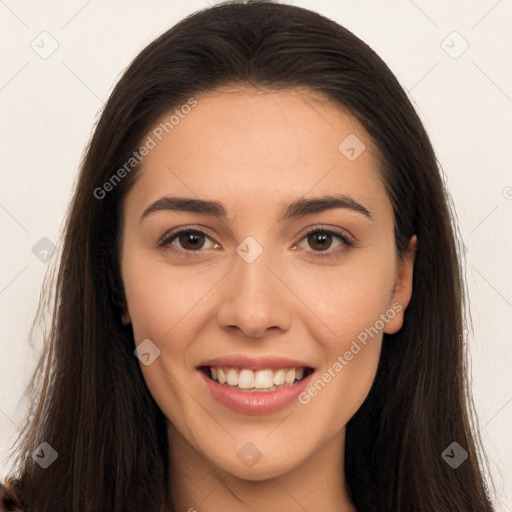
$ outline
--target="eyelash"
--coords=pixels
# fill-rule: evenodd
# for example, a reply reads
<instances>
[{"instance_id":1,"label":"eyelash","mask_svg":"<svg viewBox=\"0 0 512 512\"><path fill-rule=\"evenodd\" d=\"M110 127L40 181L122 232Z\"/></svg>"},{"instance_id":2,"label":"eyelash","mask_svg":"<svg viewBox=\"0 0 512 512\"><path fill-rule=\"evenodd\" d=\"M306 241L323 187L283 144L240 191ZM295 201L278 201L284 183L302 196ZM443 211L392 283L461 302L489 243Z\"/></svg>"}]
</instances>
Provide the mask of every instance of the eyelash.
<instances>
[{"instance_id":1,"label":"eyelash","mask_svg":"<svg viewBox=\"0 0 512 512\"><path fill-rule=\"evenodd\" d=\"M300 241L306 239L313 234L320 233L329 235L334 237L341 241L344 247L334 251L324 250L326 251L311 251L313 257L318 258L334 258L341 257L340 253L347 249L356 246L355 242L344 233L339 231L318 227L314 227L303 235ZM162 247L171 246L171 242L178 238L179 235L183 233L191 233L204 235L208 238L213 239L203 231L189 227L182 227L167 233L162 236L158 243L158 247ZM172 250L176 252L181 257L193 257L203 251L199 250L193 251L176 249L172 247Z\"/></svg>"}]
</instances>

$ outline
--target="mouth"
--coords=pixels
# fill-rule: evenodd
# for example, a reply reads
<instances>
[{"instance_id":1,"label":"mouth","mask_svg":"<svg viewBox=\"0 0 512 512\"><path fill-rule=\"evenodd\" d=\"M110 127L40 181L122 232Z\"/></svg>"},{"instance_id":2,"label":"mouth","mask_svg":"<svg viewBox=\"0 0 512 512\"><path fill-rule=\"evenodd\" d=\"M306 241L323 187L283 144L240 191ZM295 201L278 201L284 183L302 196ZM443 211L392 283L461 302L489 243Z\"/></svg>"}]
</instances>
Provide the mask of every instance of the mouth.
<instances>
[{"instance_id":1,"label":"mouth","mask_svg":"<svg viewBox=\"0 0 512 512\"><path fill-rule=\"evenodd\" d=\"M200 366L199 370L203 372L207 378L222 385L246 392L271 392L297 384L313 373L314 369L310 367L298 367L271 369L257 369L215 366Z\"/></svg>"},{"instance_id":2,"label":"mouth","mask_svg":"<svg viewBox=\"0 0 512 512\"><path fill-rule=\"evenodd\" d=\"M278 412L296 403L299 395L310 385L315 369L300 362L286 358L270 357L245 357L233 355L203 362L196 368L205 386L206 395L216 403L227 407L233 411L246 415L266 415Z\"/></svg>"}]
</instances>

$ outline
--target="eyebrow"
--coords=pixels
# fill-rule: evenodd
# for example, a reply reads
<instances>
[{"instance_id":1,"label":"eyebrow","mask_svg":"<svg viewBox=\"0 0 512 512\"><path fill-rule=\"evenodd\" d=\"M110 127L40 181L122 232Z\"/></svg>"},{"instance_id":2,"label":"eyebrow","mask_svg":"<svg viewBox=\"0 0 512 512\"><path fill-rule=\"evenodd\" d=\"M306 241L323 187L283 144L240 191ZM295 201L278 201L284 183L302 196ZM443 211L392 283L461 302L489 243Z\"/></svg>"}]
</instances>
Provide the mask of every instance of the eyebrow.
<instances>
[{"instance_id":1,"label":"eyebrow","mask_svg":"<svg viewBox=\"0 0 512 512\"><path fill-rule=\"evenodd\" d=\"M278 222L325 211L340 208L352 211L360 214L373 221L370 211L357 201L347 196L337 194L311 198L300 198L287 205L285 205L279 218ZM161 211L176 211L208 215L223 220L227 220L227 213L226 209L222 203L217 201L180 197L163 197L152 204L145 210L141 217L141 221L152 214Z\"/></svg>"}]
</instances>

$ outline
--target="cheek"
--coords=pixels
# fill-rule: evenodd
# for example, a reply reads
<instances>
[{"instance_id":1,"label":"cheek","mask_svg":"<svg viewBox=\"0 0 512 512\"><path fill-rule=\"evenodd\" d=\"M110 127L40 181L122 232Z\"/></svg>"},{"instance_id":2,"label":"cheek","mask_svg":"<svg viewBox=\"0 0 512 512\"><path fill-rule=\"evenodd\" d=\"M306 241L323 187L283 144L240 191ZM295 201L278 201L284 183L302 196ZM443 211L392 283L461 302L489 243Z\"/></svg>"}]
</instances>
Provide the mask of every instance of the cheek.
<instances>
[{"instance_id":1,"label":"cheek","mask_svg":"<svg viewBox=\"0 0 512 512\"><path fill-rule=\"evenodd\" d=\"M317 315L317 320L310 323L308 329L312 332L317 343L321 344L324 357L323 363L318 375L303 395L302 404L314 404L315 413L324 417L325 421L332 426L333 432L352 417L364 401L374 381L379 361L382 342L382 332L386 324L386 319L392 319L396 313L389 303L394 281L394 262L392 252L389 258L374 259L370 262L363 261L315 281L315 287L303 287L305 301Z\"/></svg>"},{"instance_id":2,"label":"cheek","mask_svg":"<svg viewBox=\"0 0 512 512\"><path fill-rule=\"evenodd\" d=\"M344 427L360 408L369 393L375 378L380 354L382 336L378 335L366 347L359 343L359 348L349 343L349 348L334 359L317 376L299 398L308 416L313 416L316 422L325 426L328 437L336 435L340 428Z\"/></svg>"},{"instance_id":3,"label":"cheek","mask_svg":"<svg viewBox=\"0 0 512 512\"><path fill-rule=\"evenodd\" d=\"M314 312L325 328L321 331L326 333L321 337L323 344L328 346L330 355L342 353L346 351L350 342L369 329L381 331L384 327L381 317L390 307L390 300L394 282L394 263L376 259L368 264L362 263L337 270L324 275L317 275L312 286L302 285L301 296L305 304Z\"/></svg>"},{"instance_id":4,"label":"cheek","mask_svg":"<svg viewBox=\"0 0 512 512\"><path fill-rule=\"evenodd\" d=\"M136 342L148 338L162 343L166 340L173 339L172 347L178 349L180 345L180 340L187 340L193 333L191 328L198 323L204 309L204 299L216 280L216 273L202 270L192 267L172 267L162 258L149 257L144 254L139 255L132 253L123 260L123 280L130 317Z\"/></svg>"},{"instance_id":5,"label":"cheek","mask_svg":"<svg viewBox=\"0 0 512 512\"><path fill-rule=\"evenodd\" d=\"M382 315L389 317L388 301L390 284L387 278L374 276L366 282L359 282L358 286L335 287L336 282L332 282L328 292L317 296L313 301L322 323L330 329L308 326L317 343L321 345L323 356L323 363L315 378L299 399L300 403L310 410L317 420L328 427L329 435L335 435L339 428L346 424L361 406L369 392L374 381L380 357L382 342L382 331L385 325Z\"/></svg>"},{"instance_id":6,"label":"cheek","mask_svg":"<svg viewBox=\"0 0 512 512\"><path fill-rule=\"evenodd\" d=\"M136 346L149 338L160 350L159 355L147 366L141 362L140 366L145 381L151 394L167 418L173 423L181 426L182 430L188 430L181 417L191 406L190 396L183 384L190 375L192 363L188 361L188 348L193 341L204 317L204 301L200 300L211 287L192 270L187 270L183 267L173 269L164 261L140 252L134 251L125 257L122 267L125 293Z\"/></svg>"},{"instance_id":7,"label":"cheek","mask_svg":"<svg viewBox=\"0 0 512 512\"><path fill-rule=\"evenodd\" d=\"M179 423L179 418L174 417L175 411L183 410L191 400L180 383L187 381L196 361L191 361L189 349L210 313L207 297L208 293L222 276L222 272L201 270L196 267L171 267L166 259L135 250L130 253L128 247L122 263L122 274L130 319L136 346L148 339L156 345L160 351L159 355L147 366L141 363L141 370L149 390L168 418Z\"/></svg>"}]
</instances>

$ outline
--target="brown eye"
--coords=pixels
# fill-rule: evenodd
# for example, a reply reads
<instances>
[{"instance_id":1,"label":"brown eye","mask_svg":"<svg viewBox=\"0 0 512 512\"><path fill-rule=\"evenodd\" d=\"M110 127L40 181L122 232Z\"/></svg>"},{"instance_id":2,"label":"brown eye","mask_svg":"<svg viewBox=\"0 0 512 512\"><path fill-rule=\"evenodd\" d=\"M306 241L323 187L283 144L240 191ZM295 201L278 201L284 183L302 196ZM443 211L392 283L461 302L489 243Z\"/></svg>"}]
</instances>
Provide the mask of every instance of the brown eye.
<instances>
[{"instance_id":1,"label":"brown eye","mask_svg":"<svg viewBox=\"0 0 512 512\"><path fill-rule=\"evenodd\" d=\"M301 244L304 244L303 249L313 257L324 258L335 258L340 257L355 246L355 242L344 232L321 228L318 227L311 230L303 236Z\"/></svg>"},{"instance_id":2,"label":"brown eye","mask_svg":"<svg viewBox=\"0 0 512 512\"><path fill-rule=\"evenodd\" d=\"M182 248L186 250L197 250L202 248L206 237L200 232L189 231L179 234L177 238Z\"/></svg>"},{"instance_id":3,"label":"brown eye","mask_svg":"<svg viewBox=\"0 0 512 512\"><path fill-rule=\"evenodd\" d=\"M321 251L329 249L332 244L332 235L326 232L318 231L313 233L312 233L307 237L309 241L309 246L316 251Z\"/></svg>"},{"instance_id":4,"label":"brown eye","mask_svg":"<svg viewBox=\"0 0 512 512\"><path fill-rule=\"evenodd\" d=\"M182 228L167 233L162 237L158 243L158 247L166 247L174 250L176 254L195 256L203 253L205 249L215 249L220 246L209 236L200 230L187 228Z\"/></svg>"}]
</instances>

